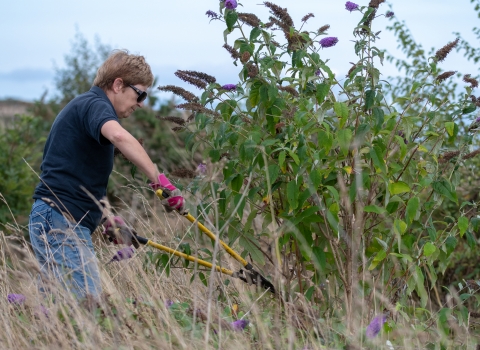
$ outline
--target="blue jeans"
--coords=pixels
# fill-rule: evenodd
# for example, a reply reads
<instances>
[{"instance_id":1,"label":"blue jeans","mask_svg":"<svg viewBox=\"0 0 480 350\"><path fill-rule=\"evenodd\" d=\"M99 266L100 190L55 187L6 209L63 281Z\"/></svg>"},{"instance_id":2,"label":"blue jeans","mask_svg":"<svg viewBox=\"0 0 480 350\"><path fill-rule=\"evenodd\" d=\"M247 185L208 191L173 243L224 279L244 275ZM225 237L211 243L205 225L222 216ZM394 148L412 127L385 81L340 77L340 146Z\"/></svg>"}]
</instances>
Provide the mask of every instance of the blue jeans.
<instances>
[{"instance_id":1,"label":"blue jeans","mask_svg":"<svg viewBox=\"0 0 480 350\"><path fill-rule=\"evenodd\" d=\"M83 298L88 294L98 299L102 291L99 270L91 238L91 233L89 229L81 225L72 223L42 200L37 199L32 207L29 223L29 233L32 246L44 277L54 277L65 287L79 298Z\"/></svg>"}]
</instances>

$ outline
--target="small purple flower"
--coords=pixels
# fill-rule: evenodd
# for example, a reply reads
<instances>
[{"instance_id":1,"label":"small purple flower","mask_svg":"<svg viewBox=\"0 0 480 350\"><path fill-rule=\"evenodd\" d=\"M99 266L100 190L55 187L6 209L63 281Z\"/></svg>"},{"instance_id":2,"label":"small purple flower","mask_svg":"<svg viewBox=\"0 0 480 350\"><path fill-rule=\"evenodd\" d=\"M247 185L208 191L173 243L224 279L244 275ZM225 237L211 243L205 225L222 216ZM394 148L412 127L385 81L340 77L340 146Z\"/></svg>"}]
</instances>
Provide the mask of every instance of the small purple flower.
<instances>
[{"instance_id":1,"label":"small purple flower","mask_svg":"<svg viewBox=\"0 0 480 350\"><path fill-rule=\"evenodd\" d=\"M366 332L366 336L371 339L377 336L381 330L383 326L383 324L386 322L387 316L383 314L375 317L367 327Z\"/></svg>"},{"instance_id":2,"label":"small purple flower","mask_svg":"<svg viewBox=\"0 0 480 350\"><path fill-rule=\"evenodd\" d=\"M346 10L350 11L351 12L358 9L359 5L349 1L347 1L345 5Z\"/></svg>"},{"instance_id":3,"label":"small purple flower","mask_svg":"<svg viewBox=\"0 0 480 350\"><path fill-rule=\"evenodd\" d=\"M249 322L248 320L241 319L230 323L231 326L233 330L237 331L241 331L245 329L248 326Z\"/></svg>"},{"instance_id":4,"label":"small purple flower","mask_svg":"<svg viewBox=\"0 0 480 350\"><path fill-rule=\"evenodd\" d=\"M207 16L213 19L217 19L218 18L218 14L215 12L210 10L209 9L206 13Z\"/></svg>"},{"instance_id":5,"label":"small purple flower","mask_svg":"<svg viewBox=\"0 0 480 350\"><path fill-rule=\"evenodd\" d=\"M237 89L237 85L235 84L226 84L221 87L221 88L228 91L232 91Z\"/></svg>"},{"instance_id":6,"label":"small purple flower","mask_svg":"<svg viewBox=\"0 0 480 350\"><path fill-rule=\"evenodd\" d=\"M203 175L207 172L207 168L205 164L201 163L200 163L197 168L197 172Z\"/></svg>"},{"instance_id":7,"label":"small purple flower","mask_svg":"<svg viewBox=\"0 0 480 350\"><path fill-rule=\"evenodd\" d=\"M117 252L112 258L111 261L119 261L129 259L133 257L135 252L135 250L131 247L125 247L118 251Z\"/></svg>"},{"instance_id":8,"label":"small purple flower","mask_svg":"<svg viewBox=\"0 0 480 350\"><path fill-rule=\"evenodd\" d=\"M22 304L26 301L26 297L22 294L9 294L7 297L9 303L17 305L21 305Z\"/></svg>"},{"instance_id":9,"label":"small purple flower","mask_svg":"<svg viewBox=\"0 0 480 350\"><path fill-rule=\"evenodd\" d=\"M394 12L390 11L388 11L385 15L386 18L390 18L394 16Z\"/></svg>"},{"instance_id":10,"label":"small purple flower","mask_svg":"<svg viewBox=\"0 0 480 350\"><path fill-rule=\"evenodd\" d=\"M166 299L164 303L165 305L165 306L167 309L171 307L174 303L172 300L167 299L167 301Z\"/></svg>"},{"instance_id":11,"label":"small purple flower","mask_svg":"<svg viewBox=\"0 0 480 350\"><path fill-rule=\"evenodd\" d=\"M319 68L315 73L316 76L320 76L321 74L321 72Z\"/></svg>"},{"instance_id":12,"label":"small purple flower","mask_svg":"<svg viewBox=\"0 0 480 350\"><path fill-rule=\"evenodd\" d=\"M228 9L235 9L237 6L237 1L235 0L225 0L225 7Z\"/></svg>"},{"instance_id":13,"label":"small purple flower","mask_svg":"<svg viewBox=\"0 0 480 350\"><path fill-rule=\"evenodd\" d=\"M330 47L335 46L338 42L339 41L337 37L328 37L321 39L319 42L322 47L322 48L326 48Z\"/></svg>"}]
</instances>

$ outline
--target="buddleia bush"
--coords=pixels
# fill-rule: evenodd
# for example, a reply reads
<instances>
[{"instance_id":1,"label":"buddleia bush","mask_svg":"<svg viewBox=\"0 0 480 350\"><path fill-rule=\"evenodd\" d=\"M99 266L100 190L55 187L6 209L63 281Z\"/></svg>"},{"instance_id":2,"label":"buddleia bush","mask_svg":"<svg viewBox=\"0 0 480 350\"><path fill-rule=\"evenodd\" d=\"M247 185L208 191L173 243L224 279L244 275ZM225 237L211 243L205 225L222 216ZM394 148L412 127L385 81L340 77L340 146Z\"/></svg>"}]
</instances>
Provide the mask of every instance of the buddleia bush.
<instances>
[{"instance_id":1,"label":"buddleia bush","mask_svg":"<svg viewBox=\"0 0 480 350\"><path fill-rule=\"evenodd\" d=\"M478 121L467 127L479 105L479 99L471 97L478 83L470 76L464 76L465 90L454 99L447 93L453 73L441 70L441 64L459 41L453 39L425 60L415 62L408 73L407 85L396 87L382 75L384 57L375 20L380 16L393 17L393 12L381 10L383 0L371 0L367 7L348 2L344 5L358 24L352 26L356 59L345 77L334 74L326 57L334 53L337 42L348 39L332 36L329 24L312 31L315 15L307 14L301 20L293 19L286 9L270 2L262 3L270 12L268 19L261 19L252 13L244 13L234 0L220 2L220 14L208 10L207 15L211 20L225 22L223 46L238 70L239 82L218 82L209 74L192 71L177 71L177 77L201 90L201 94L169 89L187 101L176 107L192 112L182 129L186 134L187 147L193 151L201 149L212 166L208 175L195 180L188 188L202 199L197 208L199 215L212 218L220 237L236 247L274 281L285 298L303 295L325 313L337 312L351 320L356 311L370 314L373 309L408 314L411 302L422 308L426 307L439 275L444 271L459 240L471 234L470 214L462 211L466 204L459 201L456 188L461 180L458 170L464 159L475 156L470 149ZM446 218L438 215L439 208L450 202L454 214ZM431 317L423 313L417 317Z\"/></svg>"}]
</instances>

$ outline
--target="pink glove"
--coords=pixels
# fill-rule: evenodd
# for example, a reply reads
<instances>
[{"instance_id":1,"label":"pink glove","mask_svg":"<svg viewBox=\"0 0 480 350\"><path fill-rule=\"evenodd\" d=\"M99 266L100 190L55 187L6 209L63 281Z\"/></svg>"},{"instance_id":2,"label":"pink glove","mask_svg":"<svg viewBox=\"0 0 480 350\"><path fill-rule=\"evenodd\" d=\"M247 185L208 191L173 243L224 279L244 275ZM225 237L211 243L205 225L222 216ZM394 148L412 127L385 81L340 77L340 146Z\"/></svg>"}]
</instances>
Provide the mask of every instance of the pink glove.
<instances>
[{"instance_id":1,"label":"pink glove","mask_svg":"<svg viewBox=\"0 0 480 350\"><path fill-rule=\"evenodd\" d=\"M120 216L115 216L112 220L108 218L104 225L104 230L102 233L108 236L109 241L115 244L124 244L129 246L133 244L135 248L138 248L138 243L135 237L137 235L136 231L128 227L124 221Z\"/></svg>"},{"instance_id":2,"label":"pink glove","mask_svg":"<svg viewBox=\"0 0 480 350\"><path fill-rule=\"evenodd\" d=\"M185 201L181 193L166 177L163 173L158 176L158 181L155 183L151 183L150 187L155 190L162 189L164 198L166 198L161 201L168 213L176 209L182 215L185 211Z\"/></svg>"}]
</instances>

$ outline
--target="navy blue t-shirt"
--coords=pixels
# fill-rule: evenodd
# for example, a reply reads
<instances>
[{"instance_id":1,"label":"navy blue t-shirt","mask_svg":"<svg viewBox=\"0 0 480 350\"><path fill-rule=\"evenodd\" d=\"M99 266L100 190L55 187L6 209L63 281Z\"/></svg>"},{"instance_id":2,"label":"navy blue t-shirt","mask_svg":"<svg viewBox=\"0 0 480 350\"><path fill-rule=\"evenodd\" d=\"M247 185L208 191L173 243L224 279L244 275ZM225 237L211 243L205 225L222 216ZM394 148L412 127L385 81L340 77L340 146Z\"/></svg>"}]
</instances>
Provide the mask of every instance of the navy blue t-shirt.
<instances>
[{"instance_id":1,"label":"navy blue t-shirt","mask_svg":"<svg viewBox=\"0 0 480 350\"><path fill-rule=\"evenodd\" d=\"M36 187L33 198L38 199L46 198L56 203L56 209L68 214L79 224L88 228L93 232L98 225L102 215L102 210L93 198L98 201L106 195L106 189L109 177L113 168L114 147L112 143L101 134L101 128L108 121L112 120L119 121L113 106L103 90L98 87L92 87L89 91L77 97L67 104L55 119L46 142L41 167L41 181Z\"/></svg>"}]
</instances>

